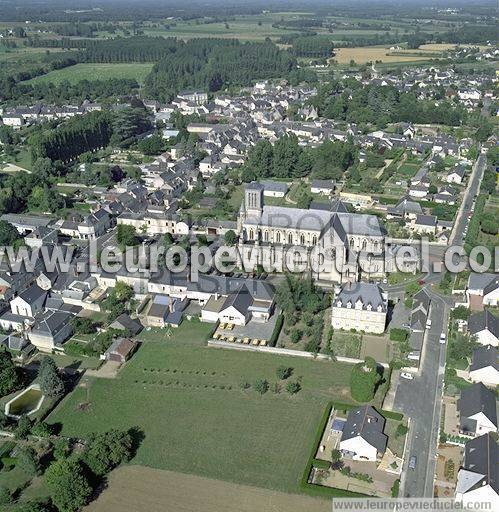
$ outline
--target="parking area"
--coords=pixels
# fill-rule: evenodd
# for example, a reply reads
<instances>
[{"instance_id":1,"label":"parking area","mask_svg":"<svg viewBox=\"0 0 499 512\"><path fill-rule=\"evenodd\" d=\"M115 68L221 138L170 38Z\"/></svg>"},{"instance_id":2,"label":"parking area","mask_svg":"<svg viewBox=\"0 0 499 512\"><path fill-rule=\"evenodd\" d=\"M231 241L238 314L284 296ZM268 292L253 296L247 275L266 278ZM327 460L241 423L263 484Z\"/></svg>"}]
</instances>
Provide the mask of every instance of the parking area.
<instances>
[{"instance_id":1,"label":"parking area","mask_svg":"<svg viewBox=\"0 0 499 512\"><path fill-rule=\"evenodd\" d=\"M277 319L277 315L275 313L269 320L268 322L261 322L251 319L246 325L242 326L226 323L221 323L218 327L213 336L214 339L231 342L264 346L267 345L272 336Z\"/></svg>"}]
</instances>

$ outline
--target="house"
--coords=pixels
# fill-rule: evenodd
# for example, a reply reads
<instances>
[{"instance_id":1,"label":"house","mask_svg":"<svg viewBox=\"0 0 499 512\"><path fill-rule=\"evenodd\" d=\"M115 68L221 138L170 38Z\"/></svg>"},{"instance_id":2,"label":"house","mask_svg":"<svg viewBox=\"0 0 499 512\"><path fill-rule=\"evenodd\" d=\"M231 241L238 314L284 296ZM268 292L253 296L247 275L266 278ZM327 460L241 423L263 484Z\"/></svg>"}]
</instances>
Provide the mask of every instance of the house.
<instances>
[{"instance_id":1,"label":"house","mask_svg":"<svg viewBox=\"0 0 499 512\"><path fill-rule=\"evenodd\" d=\"M496 397L494 392L486 388L483 383L479 382L461 390L461 395L457 403L457 408L459 413L460 421L459 429L462 434L473 437L497 431Z\"/></svg>"},{"instance_id":2,"label":"house","mask_svg":"<svg viewBox=\"0 0 499 512\"><path fill-rule=\"evenodd\" d=\"M288 186L286 183L270 181L261 181L264 186L264 190L263 192L264 196L271 197L283 198L286 194L288 190Z\"/></svg>"},{"instance_id":3,"label":"house","mask_svg":"<svg viewBox=\"0 0 499 512\"><path fill-rule=\"evenodd\" d=\"M167 295L157 294L152 297L152 298L141 316L141 320L144 325L150 327L164 327L169 326L174 327L178 327L182 321L182 317L183 311L188 304L188 300L176 298Z\"/></svg>"},{"instance_id":4,"label":"house","mask_svg":"<svg viewBox=\"0 0 499 512\"><path fill-rule=\"evenodd\" d=\"M328 195L333 194L335 187L333 180L312 180L311 185L311 193L315 194Z\"/></svg>"},{"instance_id":5,"label":"house","mask_svg":"<svg viewBox=\"0 0 499 512\"><path fill-rule=\"evenodd\" d=\"M49 352L55 349L60 349L62 344L71 336L73 329L71 321L74 315L66 311L47 311L38 316L34 324L28 332L28 337L32 344L40 350Z\"/></svg>"},{"instance_id":6,"label":"house","mask_svg":"<svg viewBox=\"0 0 499 512\"><path fill-rule=\"evenodd\" d=\"M464 462L458 473L455 494L455 498L456 502L461 502L466 509L468 507L473 508L478 503L485 505L490 503L488 510L499 510L499 448L497 443L491 434L486 434L469 441L465 444Z\"/></svg>"},{"instance_id":7,"label":"house","mask_svg":"<svg viewBox=\"0 0 499 512\"><path fill-rule=\"evenodd\" d=\"M427 196L429 192L429 186L428 186L424 184L419 184L417 185L411 185L408 192L409 196L419 198L423 198Z\"/></svg>"},{"instance_id":8,"label":"house","mask_svg":"<svg viewBox=\"0 0 499 512\"><path fill-rule=\"evenodd\" d=\"M499 304L499 275L492 273L478 273L472 272L469 277L466 292L470 309L474 311L482 311L485 305L496 306Z\"/></svg>"},{"instance_id":9,"label":"house","mask_svg":"<svg viewBox=\"0 0 499 512\"><path fill-rule=\"evenodd\" d=\"M378 285L369 283L357 282L335 287L335 293L332 303L331 325L336 329L349 330L354 329L359 331L382 334L385 329L388 302L387 293L382 290Z\"/></svg>"},{"instance_id":10,"label":"house","mask_svg":"<svg viewBox=\"0 0 499 512\"><path fill-rule=\"evenodd\" d=\"M16 297L10 301L11 312L16 315L28 317L33 317L42 310L46 297L46 291L41 288L36 284L34 284L25 290Z\"/></svg>"},{"instance_id":11,"label":"house","mask_svg":"<svg viewBox=\"0 0 499 512\"><path fill-rule=\"evenodd\" d=\"M235 291L226 295L213 295L202 308L201 315L201 320L207 322L216 322L231 323L237 325L246 325L251 318L257 321L265 322L269 320L273 312L274 306L274 290L272 286L261 281L261 286L254 286L243 284Z\"/></svg>"},{"instance_id":12,"label":"house","mask_svg":"<svg viewBox=\"0 0 499 512\"><path fill-rule=\"evenodd\" d=\"M446 180L447 183L453 183L462 184L466 173L466 170L462 165L456 164L447 175Z\"/></svg>"},{"instance_id":13,"label":"house","mask_svg":"<svg viewBox=\"0 0 499 512\"><path fill-rule=\"evenodd\" d=\"M368 405L349 411L346 421L344 425L339 447L343 457L355 460L360 460L376 462L383 455L386 450L388 438L384 432L385 418L375 410L372 406Z\"/></svg>"},{"instance_id":14,"label":"house","mask_svg":"<svg viewBox=\"0 0 499 512\"><path fill-rule=\"evenodd\" d=\"M135 336L140 333L143 327L139 321L132 319L128 314L124 313L116 318L109 326L109 328L125 331L129 333L130 335Z\"/></svg>"},{"instance_id":15,"label":"house","mask_svg":"<svg viewBox=\"0 0 499 512\"><path fill-rule=\"evenodd\" d=\"M491 386L495 387L499 386L499 352L497 348L489 345L474 349L472 356L472 360L469 371L469 378L474 382L480 382L487 386Z\"/></svg>"},{"instance_id":16,"label":"house","mask_svg":"<svg viewBox=\"0 0 499 512\"><path fill-rule=\"evenodd\" d=\"M415 220L410 223L409 228L416 233L423 234L436 234L437 226L437 217L432 215L417 215Z\"/></svg>"},{"instance_id":17,"label":"house","mask_svg":"<svg viewBox=\"0 0 499 512\"><path fill-rule=\"evenodd\" d=\"M487 310L471 315L468 322L468 330L471 335L476 337L477 342L483 345L491 345L495 347L499 346L499 319L488 310Z\"/></svg>"},{"instance_id":18,"label":"house","mask_svg":"<svg viewBox=\"0 0 499 512\"><path fill-rule=\"evenodd\" d=\"M17 336L12 334L0 336L0 345L3 345L13 356L16 360L22 362L34 351L35 347L25 338L21 336Z\"/></svg>"},{"instance_id":19,"label":"house","mask_svg":"<svg viewBox=\"0 0 499 512\"><path fill-rule=\"evenodd\" d=\"M409 197L405 196L398 201L396 205L392 207L388 207L387 212L387 218L402 218L411 220L422 214L423 212L421 205L417 201L412 201Z\"/></svg>"},{"instance_id":20,"label":"house","mask_svg":"<svg viewBox=\"0 0 499 512\"><path fill-rule=\"evenodd\" d=\"M136 349L138 345L136 341L126 338L118 338L112 342L111 346L107 349L103 356L104 359L108 361L113 361L123 363L130 358L133 353Z\"/></svg>"}]
</instances>

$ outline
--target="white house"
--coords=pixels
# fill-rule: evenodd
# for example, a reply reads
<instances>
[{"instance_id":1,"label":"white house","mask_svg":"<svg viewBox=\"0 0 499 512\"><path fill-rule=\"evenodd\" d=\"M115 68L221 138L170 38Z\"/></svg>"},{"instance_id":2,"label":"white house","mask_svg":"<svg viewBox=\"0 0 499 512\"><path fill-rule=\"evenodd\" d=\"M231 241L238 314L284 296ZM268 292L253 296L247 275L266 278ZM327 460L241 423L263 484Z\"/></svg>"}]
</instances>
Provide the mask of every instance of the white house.
<instances>
[{"instance_id":1,"label":"white house","mask_svg":"<svg viewBox=\"0 0 499 512\"><path fill-rule=\"evenodd\" d=\"M487 386L494 387L499 386L499 352L497 348L490 345L476 348L473 352L472 361L469 371L469 378L474 382L480 382Z\"/></svg>"},{"instance_id":2,"label":"white house","mask_svg":"<svg viewBox=\"0 0 499 512\"><path fill-rule=\"evenodd\" d=\"M483 435L492 432L497 432L497 423L496 402L495 393L487 388L480 382L462 390L461 395L457 403L460 419L459 429L462 434L472 437Z\"/></svg>"},{"instance_id":3,"label":"white house","mask_svg":"<svg viewBox=\"0 0 499 512\"><path fill-rule=\"evenodd\" d=\"M455 495L456 501L461 502L466 507L474 508L477 502L482 503L490 503L490 507L487 506L487 510L499 510L499 479L498 475L499 469L499 448L496 442L490 434L487 434L476 438L467 442L465 447L464 462L462 467L458 473Z\"/></svg>"},{"instance_id":4,"label":"white house","mask_svg":"<svg viewBox=\"0 0 499 512\"><path fill-rule=\"evenodd\" d=\"M471 315L468 322L468 330L471 335L476 337L477 342L483 345L491 345L495 347L499 346L499 319L488 310L486 310L481 312Z\"/></svg>"},{"instance_id":5,"label":"white house","mask_svg":"<svg viewBox=\"0 0 499 512\"><path fill-rule=\"evenodd\" d=\"M312 180L311 185L311 193L325 195L331 195L334 191L335 186L333 180Z\"/></svg>"},{"instance_id":6,"label":"white house","mask_svg":"<svg viewBox=\"0 0 499 512\"><path fill-rule=\"evenodd\" d=\"M446 178L447 183L453 183L462 184L466 173L466 171L464 167L458 164L456 166L451 169Z\"/></svg>"},{"instance_id":7,"label":"white house","mask_svg":"<svg viewBox=\"0 0 499 512\"><path fill-rule=\"evenodd\" d=\"M261 181L264 186L264 190L263 192L264 196L269 197L283 198L286 194L288 190L288 186L286 183L270 181Z\"/></svg>"},{"instance_id":8,"label":"white house","mask_svg":"<svg viewBox=\"0 0 499 512\"><path fill-rule=\"evenodd\" d=\"M385 418L376 411L372 406L367 405L356 409L351 410L344 425L339 448L344 458L355 460L360 460L376 462L384 453L386 449L388 437L383 431L385 423Z\"/></svg>"},{"instance_id":9,"label":"white house","mask_svg":"<svg viewBox=\"0 0 499 512\"><path fill-rule=\"evenodd\" d=\"M467 289L466 292L470 309L475 311L479 310L483 310L484 306L497 306L499 303L499 275L492 273L478 273L472 272L469 277Z\"/></svg>"},{"instance_id":10,"label":"white house","mask_svg":"<svg viewBox=\"0 0 499 512\"><path fill-rule=\"evenodd\" d=\"M42 310L46 295L46 291L41 288L36 284L35 284L21 293L16 297L10 301L11 312L16 315L34 318L33 317Z\"/></svg>"},{"instance_id":11,"label":"white house","mask_svg":"<svg viewBox=\"0 0 499 512\"><path fill-rule=\"evenodd\" d=\"M335 294L332 304L331 324L335 329L348 330L354 329L360 331L381 334L385 330L388 301L387 295L378 285L367 283L360 282L346 284L342 287L335 287Z\"/></svg>"}]
</instances>

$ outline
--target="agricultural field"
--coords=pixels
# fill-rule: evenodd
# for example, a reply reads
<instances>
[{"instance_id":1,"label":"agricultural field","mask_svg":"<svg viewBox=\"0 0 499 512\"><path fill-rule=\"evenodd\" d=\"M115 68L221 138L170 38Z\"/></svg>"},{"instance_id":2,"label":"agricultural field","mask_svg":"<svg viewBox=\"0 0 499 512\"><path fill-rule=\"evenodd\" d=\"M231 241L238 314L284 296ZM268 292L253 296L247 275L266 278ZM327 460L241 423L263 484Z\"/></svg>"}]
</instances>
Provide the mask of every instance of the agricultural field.
<instances>
[{"instance_id":1,"label":"agricultural field","mask_svg":"<svg viewBox=\"0 0 499 512\"><path fill-rule=\"evenodd\" d=\"M164 512L166 502L172 510L180 510L184 512L197 512L201 510L205 512L252 512L256 510L271 510L277 512L327 512L330 508L328 501L302 496L291 495L284 493L190 475L138 466L123 466L112 472L109 478L109 484L98 499L85 508L85 512L130 512L143 509L149 512ZM228 496L234 497L227 501Z\"/></svg>"},{"instance_id":2,"label":"agricultural field","mask_svg":"<svg viewBox=\"0 0 499 512\"><path fill-rule=\"evenodd\" d=\"M421 52L418 50L391 50L387 47L365 46L367 47L340 48L336 50L334 60L339 64L349 64L352 59L357 64L364 64L368 62L380 61L384 63L413 62L418 61L425 61L431 58L438 58L441 54L437 52Z\"/></svg>"},{"instance_id":3,"label":"agricultural field","mask_svg":"<svg viewBox=\"0 0 499 512\"><path fill-rule=\"evenodd\" d=\"M204 345L214 326L194 321L183 323L176 331L152 330L141 333L142 345L114 380L86 378L48 417L48 423L61 423L63 436L84 436L110 427L125 429L134 427L143 431L144 438L132 463L162 469L288 492L299 492L298 484L308 457L317 426L328 400L351 401L349 386L351 366L331 361L315 361L296 358L209 348ZM293 367L293 374L288 381L300 382L302 389L294 396L285 391L286 382L277 383L276 368L282 365ZM259 379L267 379L269 391L261 396L252 386ZM382 399L376 396L376 404Z\"/></svg>"},{"instance_id":4,"label":"agricultural field","mask_svg":"<svg viewBox=\"0 0 499 512\"><path fill-rule=\"evenodd\" d=\"M92 63L79 63L79 64L61 69L52 71L44 75L39 76L25 82L26 83L53 83L57 85L66 80L73 84L83 80L87 80L91 81L95 80L118 79L135 79L139 84L143 83L146 77L152 69L153 63L114 63L110 64Z\"/></svg>"}]
</instances>

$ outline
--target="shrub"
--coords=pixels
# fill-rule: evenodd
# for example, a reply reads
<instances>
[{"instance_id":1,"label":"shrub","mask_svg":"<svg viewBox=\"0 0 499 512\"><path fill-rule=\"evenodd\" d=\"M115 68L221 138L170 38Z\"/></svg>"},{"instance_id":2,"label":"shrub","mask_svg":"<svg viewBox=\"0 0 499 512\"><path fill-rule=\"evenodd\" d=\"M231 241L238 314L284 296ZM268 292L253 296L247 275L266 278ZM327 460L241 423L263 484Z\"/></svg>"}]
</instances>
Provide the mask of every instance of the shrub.
<instances>
[{"instance_id":1,"label":"shrub","mask_svg":"<svg viewBox=\"0 0 499 512\"><path fill-rule=\"evenodd\" d=\"M407 434L409 430L407 426L403 424L399 424L397 427L396 432L396 437L400 437L405 435Z\"/></svg>"},{"instance_id":2,"label":"shrub","mask_svg":"<svg viewBox=\"0 0 499 512\"><path fill-rule=\"evenodd\" d=\"M296 329L294 330L293 330L290 337L292 342L293 343L297 343L301 340L303 336L303 332L301 330L297 329Z\"/></svg>"},{"instance_id":3,"label":"shrub","mask_svg":"<svg viewBox=\"0 0 499 512\"><path fill-rule=\"evenodd\" d=\"M259 379L253 384L253 388L260 394L262 395L266 393L268 391L269 387L268 381L264 379Z\"/></svg>"},{"instance_id":4,"label":"shrub","mask_svg":"<svg viewBox=\"0 0 499 512\"><path fill-rule=\"evenodd\" d=\"M0 505L7 505L11 503L12 503L13 498L11 493L9 489L1 485L0 490Z\"/></svg>"},{"instance_id":5,"label":"shrub","mask_svg":"<svg viewBox=\"0 0 499 512\"><path fill-rule=\"evenodd\" d=\"M277 376L280 380L284 380L288 378L292 375L293 371L293 368L284 366L279 366L276 371Z\"/></svg>"},{"instance_id":6,"label":"shrub","mask_svg":"<svg viewBox=\"0 0 499 512\"><path fill-rule=\"evenodd\" d=\"M289 382L286 387L286 391L291 394L295 394L299 392L301 388L301 386L299 382Z\"/></svg>"},{"instance_id":7,"label":"shrub","mask_svg":"<svg viewBox=\"0 0 499 512\"><path fill-rule=\"evenodd\" d=\"M409 331L405 329L397 328L392 328L390 331L390 340L400 342L405 342L407 339L409 335Z\"/></svg>"},{"instance_id":8,"label":"shrub","mask_svg":"<svg viewBox=\"0 0 499 512\"><path fill-rule=\"evenodd\" d=\"M29 417L25 415L23 415L18 421L18 423L14 433L15 433L15 437L18 439L26 439L29 434L31 430L31 425L32 427L31 421Z\"/></svg>"}]
</instances>

